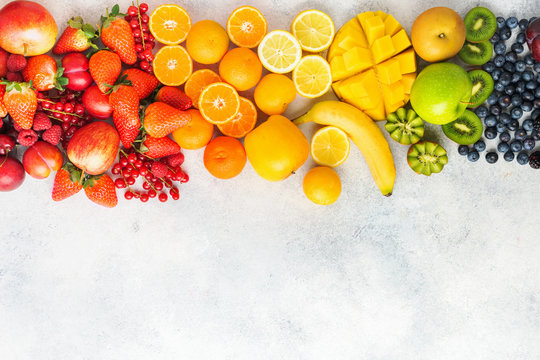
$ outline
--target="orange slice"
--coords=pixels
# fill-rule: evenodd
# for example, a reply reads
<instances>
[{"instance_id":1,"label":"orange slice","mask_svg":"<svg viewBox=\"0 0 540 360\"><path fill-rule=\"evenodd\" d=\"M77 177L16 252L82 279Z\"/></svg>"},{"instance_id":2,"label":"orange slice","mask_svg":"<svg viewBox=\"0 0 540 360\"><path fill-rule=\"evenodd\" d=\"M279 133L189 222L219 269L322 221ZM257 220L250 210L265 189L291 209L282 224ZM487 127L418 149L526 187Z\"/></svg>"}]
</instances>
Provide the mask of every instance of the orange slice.
<instances>
[{"instance_id":1,"label":"orange slice","mask_svg":"<svg viewBox=\"0 0 540 360\"><path fill-rule=\"evenodd\" d=\"M236 116L230 121L226 123L218 125L219 130L225 135L237 138L243 137L249 133L254 128L257 121L257 112L256 108L252 102L244 97L240 97L240 108Z\"/></svg>"},{"instance_id":2,"label":"orange slice","mask_svg":"<svg viewBox=\"0 0 540 360\"><path fill-rule=\"evenodd\" d=\"M242 6L233 11L233 12L229 17L227 23L227 32L232 42L240 47L254 48L261 42L267 31L267 23L265 18L259 10L250 6Z\"/></svg>"},{"instance_id":3,"label":"orange slice","mask_svg":"<svg viewBox=\"0 0 540 360\"><path fill-rule=\"evenodd\" d=\"M177 5L171 4L166 4L157 7L150 16L149 21L149 29L155 39L164 44L169 45L177 45L185 40L191 27L191 18L185 9Z\"/></svg>"},{"instance_id":4,"label":"orange slice","mask_svg":"<svg viewBox=\"0 0 540 360\"><path fill-rule=\"evenodd\" d=\"M193 64L191 59L184 47L176 45L174 46L165 46L159 50L154 59L153 64L153 68L154 74L162 84L170 86L178 86L184 83L188 79L192 72Z\"/></svg>"},{"instance_id":5,"label":"orange slice","mask_svg":"<svg viewBox=\"0 0 540 360\"><path fill-rule=\"evenodd\" d=\"M223 82L219 82L208 85L202 92L199 99L199 109L204 118L211 123L216 124L222 124L234 119L240 108L240 98L235 88L228 84Z\"/></svg>"},{"instance_id":6,"label":"orange slice","mask_svg":"<svg viewBox=\"0 0 540 360\"><path fill-rule=\"evenodd\" d=\"M193 72L185 84L184 91L187 96L191 98L194 107L198 109L198 104L200 95L203 90L210 84L222 81L218 74L211 70L207 69L203 69Z\"/></svg>"}]
</instances>

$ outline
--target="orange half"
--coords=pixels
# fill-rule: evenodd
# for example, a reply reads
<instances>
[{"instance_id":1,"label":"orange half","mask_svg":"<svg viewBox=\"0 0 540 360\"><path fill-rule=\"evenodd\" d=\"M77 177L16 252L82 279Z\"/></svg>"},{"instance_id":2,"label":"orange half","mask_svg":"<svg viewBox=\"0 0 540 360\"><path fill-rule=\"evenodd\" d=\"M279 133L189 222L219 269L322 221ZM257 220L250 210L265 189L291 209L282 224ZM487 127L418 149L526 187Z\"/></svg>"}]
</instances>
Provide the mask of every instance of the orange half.
<instances>
[{"instance_id":1,"label":"orange half","mask_svg":"<svg viewBox=\"0 0 540 360\"><path fill-rule=\"evenodd\" d=\"M242 6L233 11L233 12L229 17L227 23L227 32L232 42L240 47L254 48L261 42L267 31L267 23L265 18L259 10L250 6Z\"/></svg>"},{"instance_id":2,"label":"orange half","mask_svg":"<svg viewBox=\"0 0 540 360\"><path fill-rule=\"evenodd\" d=\"M154 59L153 66L154 74L162 84L170 86L178 86L184 83L188 79L192 72L193 66L192 60L184 47L177 45L172 46L165 46L159 50Z\"/></svg>"},{"instance_id":3,"label":"orange half","mask_svg":"<svg viewBox=\"0 0 540 360\"><path fill-rule=\"evenodd\" d=\"M209 122L215 124L222 124L234 119L240 108L240 98L235 88L228 84L223 82L219 82L208 85L202 92L199 99L199 109L204 118Z\"/></svg>"},{"instance_id":4,"label":"orange half","mask_svg":"<svg viewBox=\"0 0 540 360\"><path fill-rule=\"evenodd\" d=\"M187 11L178 5L170 4L166 4L157 7L150 16L149 21L149 29L153 36L160 42L167 45L177 45L185 40L191 27L191 19Z\"/></svg>"},{"instance_id":5,"label":"orange half","mask_svg":"<svg viewBox=\"0 0 540 360\"><path fill-rule=\"evenodd\" d=\"M252 102L244 97L240 97L240 108L236 116L232 120L227 122L223 124L218 125L219 130L225 135L237 138L241 138L248 134L254 128L257 121L257 112L256 108Z\"/></svg>"},{"instance_id":6,"label":"orange half","mask_svg":"<svg viewBox=\"0 0 540 360\"><path fill-rule=\"evenodd\" d=\"M213 71L209 69L201 69L193 72L185 84L184 91L187 96L191 99L194 107L198 109L198 104L200 95L203 90L210 84L222 81L218 74Z\"/></svg>"}]
</instances>

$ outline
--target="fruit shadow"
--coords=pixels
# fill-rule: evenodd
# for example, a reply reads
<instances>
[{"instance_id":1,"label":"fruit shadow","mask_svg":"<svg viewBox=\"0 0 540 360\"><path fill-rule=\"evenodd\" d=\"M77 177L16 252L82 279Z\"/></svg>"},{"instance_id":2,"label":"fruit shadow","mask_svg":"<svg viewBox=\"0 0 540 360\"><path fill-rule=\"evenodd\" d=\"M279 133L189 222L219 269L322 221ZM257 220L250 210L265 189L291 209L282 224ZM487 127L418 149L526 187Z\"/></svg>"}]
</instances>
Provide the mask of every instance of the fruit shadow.
<instances>
[{"instance_id":1,"label":"fruit shadow","mask_svg":"<svg viewBox=\"0 0 540 360\"><path fill-rule=\"evenodd\" d=\"M442 129L440 125L431 124L426 122L424 122L425 124L425 128L424 135L422 139L422 140L427 141L431 141L440 144L441 144L447 139L443 135Z\"/></svg>"}]
</instances>

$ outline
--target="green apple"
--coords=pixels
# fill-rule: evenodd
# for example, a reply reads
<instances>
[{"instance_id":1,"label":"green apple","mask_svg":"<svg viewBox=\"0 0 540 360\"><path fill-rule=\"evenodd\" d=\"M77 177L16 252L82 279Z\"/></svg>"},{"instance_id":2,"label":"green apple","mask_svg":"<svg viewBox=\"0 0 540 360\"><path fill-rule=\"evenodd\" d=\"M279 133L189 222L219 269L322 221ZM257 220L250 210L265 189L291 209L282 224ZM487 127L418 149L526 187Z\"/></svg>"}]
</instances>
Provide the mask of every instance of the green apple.
<instances>
[{"instance_id":1,"label":"green apple","mask_svg":"<svg viewBox=\"0 0 540 360\"><path fill-rule=\"evenodd\" d=\"M456 64L444 62L429 65L419 74L412 87L410 97L410 101L414 110L420 117L426 121L434 124L443 125L452 122L462 115L469 104L470 99L472 95L472 83L464 69Z\"/></svg>"}]
</instances>

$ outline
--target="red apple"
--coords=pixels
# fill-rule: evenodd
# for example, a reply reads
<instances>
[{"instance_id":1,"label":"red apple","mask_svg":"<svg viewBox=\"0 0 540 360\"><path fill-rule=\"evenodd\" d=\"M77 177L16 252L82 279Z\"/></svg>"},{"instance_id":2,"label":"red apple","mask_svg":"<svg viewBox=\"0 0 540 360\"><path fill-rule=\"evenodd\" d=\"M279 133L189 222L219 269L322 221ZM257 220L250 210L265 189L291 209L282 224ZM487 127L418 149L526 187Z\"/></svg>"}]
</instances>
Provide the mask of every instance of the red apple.
<instances>
[{"instance_id":1,"label":"red apple","mask_svg":"<svg viewBox=\"0 0 540 360\"><path fill-rule=\"evenodd\" d=\"M6 192L14 190L18 188L23 182L25 178L25 173L24 169L22 165L17 159L10 157L6 155L5 157L0 157L0 192Z\"/></svg>"},{"instance_id":2,"label":"red apple","mask_svg":"<svg viewBox=\"0 0 540 360\"><path fill-rule=\"evenodd\" d=\"M110 118L112 114L113 109L109 102L109 94L103 94L99 89L97 85L93 85L88 87L83 94L82 99L83 104L89 114L96 118L104 120Z\"/></svg>"},{"instance_id":3,"label":"red apple","mask_svg":"<svg viewBox=\"0 0 540 360\"><path fill-rule=\"evenodd\" d=\"M0 47L11 53L27 56L34 56L43 54L47 52L54 46L57 35L57 26L55 20L45 7L37 3L30 1L19 0L10 2L0 10Z\"/></svg>"},{"instance_id":4,"label":"red apple","mask_svg":"<svg viewBox=\"0 0 540 360\"><path fill-rule=\"evenodd\" d=\"M537 62L540 62L540 18L537 18L528 25L526 32L526 38L528 46L534 58Z\"/></svg>"},{"instance_id":5,"label":"red apple","mask_svg":"<svg viewBox=\"0 0 540 360\"><path fill-rule=\"evenodd\" d=\"M63 163L63 156L59 149L55 146L43 141L39 141L27 149L23 156L23 166L27 173L34 178L41 179L47 178L51 172L58 171L61 167Z\"/></svg>"},{"instance_id":6,"label":"red apple","mask_svg":"<svg viewBox=\"0 0 540 360\"><path fill-rule=\"evenodd\" d=\"M115 128L106 122L98 121L84 126L75 132L68 144L67 153L69 160L76 166L81 169L86 173L92 175L98 175L103 173L112 166L119 150L120 138Z\"/></svg>"},{"instance_id":7,"label":"red apple","mask_svg":"<svg viewBox=\"0 0 540 360\"><path fill-rule=\"evenodd\" d=\"M69 53L62 58L62 65L64 69L64 76L68 79L69 83L65 86L69 89L75 91L82 91L89 87L93 81L93 80L88 70L89 68L89 62L87 58L84 54L80 53Z\"/></svg>"}]
</instances>

